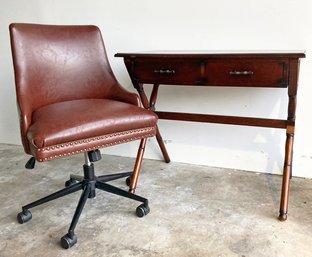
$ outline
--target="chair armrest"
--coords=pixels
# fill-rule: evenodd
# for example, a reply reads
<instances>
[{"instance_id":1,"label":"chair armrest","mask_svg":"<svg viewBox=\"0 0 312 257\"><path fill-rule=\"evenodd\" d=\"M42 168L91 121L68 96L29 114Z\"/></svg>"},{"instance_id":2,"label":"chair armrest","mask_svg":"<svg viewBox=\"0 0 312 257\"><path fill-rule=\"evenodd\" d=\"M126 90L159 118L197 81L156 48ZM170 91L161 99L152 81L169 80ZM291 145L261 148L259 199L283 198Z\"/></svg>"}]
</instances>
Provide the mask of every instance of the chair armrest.
<instances>
[{"instance_id":1,"label":"chair armrest","mask_svg":"<svg viewBox=\"0 0 312 257\"><path fill-rule=\"evenodd\" d=\"M110 96L111 99L120 101L135 105L141 107L142 107L141 101L138 95L135 93L130 92L123 88L120 84L116 84L112 90Z\"/></svg>"}]
</instances>

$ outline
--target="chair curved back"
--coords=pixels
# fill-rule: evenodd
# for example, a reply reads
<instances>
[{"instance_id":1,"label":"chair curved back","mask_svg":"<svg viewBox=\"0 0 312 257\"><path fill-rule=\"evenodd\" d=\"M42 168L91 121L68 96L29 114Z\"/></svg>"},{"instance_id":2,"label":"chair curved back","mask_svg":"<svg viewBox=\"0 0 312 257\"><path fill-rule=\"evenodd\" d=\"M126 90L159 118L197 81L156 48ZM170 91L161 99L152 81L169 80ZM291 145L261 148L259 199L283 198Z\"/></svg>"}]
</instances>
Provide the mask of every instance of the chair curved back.
<instances>
[{"instance_id":1,"label":"chair curved back","mask_svg":"<svg viewBox=\"0 0 312 257\"><path fill-rule=\"evenodd\" d=\"M138 98L130 93L126 96L118 96L118 94L124 94L124 91L120 86L116 80L109 64L100 30L95 26L88 25L78 26L23 24L10 24L10 30L11 42L16 85L17 101L20 117L20 121L22 140L26 152L29 153L29 146L26 138L27 130L31 122L33 112L40 107L59 102L81 99L105 98L114 99L121 99L127 102L137 105L139 104Z\"/></svg>"}]
</instances>

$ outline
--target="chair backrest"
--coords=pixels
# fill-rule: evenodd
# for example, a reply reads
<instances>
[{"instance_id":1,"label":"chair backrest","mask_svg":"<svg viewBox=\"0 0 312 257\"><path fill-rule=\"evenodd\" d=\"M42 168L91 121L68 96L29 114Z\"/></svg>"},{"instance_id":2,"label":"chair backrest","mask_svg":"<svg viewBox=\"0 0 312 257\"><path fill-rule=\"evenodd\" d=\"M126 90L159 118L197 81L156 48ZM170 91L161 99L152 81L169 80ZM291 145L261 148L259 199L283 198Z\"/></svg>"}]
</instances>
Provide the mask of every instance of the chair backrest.
<instances>
[{"instance_id":1,"label":"chair backrest","mask_svg":"<svg viewBox=\"0 0 312 257\"><path fill-rule=\"evenodd\" d=\"M33 111L40 107L58 102L80 99L93 98L110 98L110 95L115 93L113 88L120 87L113 74L108 61L100 30L95 26L88 25L64 26L15 23L10 25L10 33L15 79L18 110L19 110L21 131L23 144L26 152L29 153L28 145L26 137L26 133L31 121Z\"/></svg>"},{"instance_id":2,"label":"chair backrest","mask_svg":"<svg viewBox=\"0 0 312 257\"><path fill-rule=\"evenodd\" d=\"M62 26L30 24L10 24L11 42L15 74L17 97L22 112L32 111L42 106L53 103L63 101L86 98L105 98L109 93L112 86L117 83L109 65L100 31L96 26Z\"/></svg>"}]
</instances>

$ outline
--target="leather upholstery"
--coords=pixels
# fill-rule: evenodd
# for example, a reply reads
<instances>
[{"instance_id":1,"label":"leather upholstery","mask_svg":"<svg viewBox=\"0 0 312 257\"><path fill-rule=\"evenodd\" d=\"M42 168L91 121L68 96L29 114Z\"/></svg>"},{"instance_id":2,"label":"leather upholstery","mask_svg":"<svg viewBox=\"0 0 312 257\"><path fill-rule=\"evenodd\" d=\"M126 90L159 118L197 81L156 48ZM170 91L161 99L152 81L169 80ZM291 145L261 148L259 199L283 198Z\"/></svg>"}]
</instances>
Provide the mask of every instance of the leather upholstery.
<instances>
[{"instance_id":1,"label":"leather upholstery","mask_svg":"<svg viewBox=\"0 0 312 257\"><path fill-rule=\"evenodd\" d=\"M141 108L138 96L125 90L119 85L110 68L100 30L95 26L66 26L23 24L10 24L10 30L18 107L20 118L20 124L22 140L25 152L34 156L39 162L81 152L152 136L156 133L157 116L152 112Z\"/></svg>"}]
</instances>

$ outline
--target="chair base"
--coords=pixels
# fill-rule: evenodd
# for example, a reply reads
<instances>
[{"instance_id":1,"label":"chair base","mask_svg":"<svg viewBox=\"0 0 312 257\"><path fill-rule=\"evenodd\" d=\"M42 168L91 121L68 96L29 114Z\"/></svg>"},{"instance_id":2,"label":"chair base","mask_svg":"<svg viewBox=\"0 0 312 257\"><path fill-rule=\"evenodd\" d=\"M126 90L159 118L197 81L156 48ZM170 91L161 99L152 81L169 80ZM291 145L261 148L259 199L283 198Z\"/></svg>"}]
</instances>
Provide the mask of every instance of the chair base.
<instances>
[{"instance_id":1,"label":"chair base","mask_svg":"<svg viewBox=\"0 0 312 257\"><path fill-rule=\"evenodd\" d=\"M63 248L67 249L73 246L77 241L77 237L74 231L86 202L88 198L94 198L96 195L96 189L98 189L117 195L141 202L143 203L137 207L136 214L138 217L142 217L146 215L150 212L147 199L132 193L108 184L106 182L125 177L130 177L133 172L127 172L96 177L94 174L94 163L83 164L84 176L71 175L69 180L65 182L65 188L29 204L22 207L22 212L18 213L17 218L19 223L22 224L32 219L32 215L29 209L75 192L79 190L83 191L80 198L67 234L64 235L61 239L61 244Z\"/></svg>"}]
</instances>

